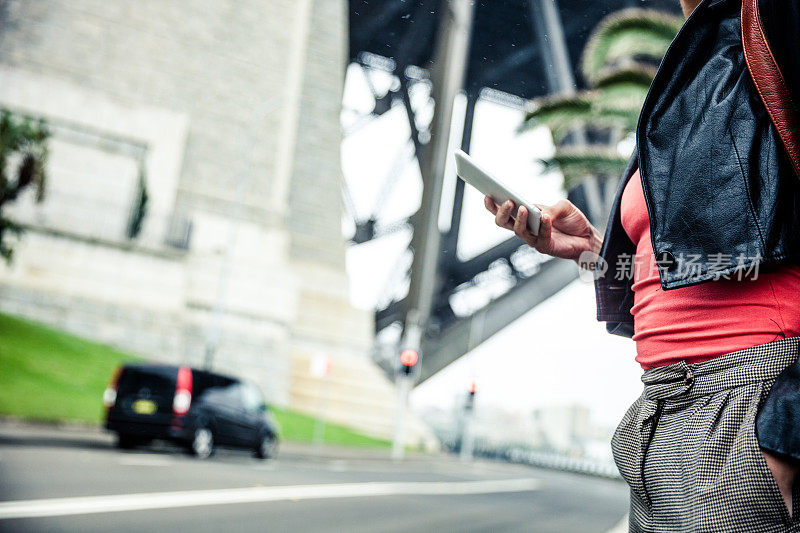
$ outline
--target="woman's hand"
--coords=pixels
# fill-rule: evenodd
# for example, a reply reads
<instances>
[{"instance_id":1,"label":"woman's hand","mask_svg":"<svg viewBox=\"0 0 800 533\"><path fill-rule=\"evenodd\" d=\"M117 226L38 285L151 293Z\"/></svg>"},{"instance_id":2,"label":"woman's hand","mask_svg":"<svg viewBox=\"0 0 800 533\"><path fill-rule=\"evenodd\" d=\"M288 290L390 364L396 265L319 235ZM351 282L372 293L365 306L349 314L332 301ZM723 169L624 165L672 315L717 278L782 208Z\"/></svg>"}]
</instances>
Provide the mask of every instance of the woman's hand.
<instances>
[{"instance_id":1,"label":"woman's hand","mask_svg":"<svg viewBox=\"0 0 800 533\"><path fill-rule=\"evenodd\" d=\"M512 231L526 243L541 253L578 262L582 253L591 252L595 258L600 251L603 237L582 212L568 200L564 199L552 206L544 206L536 205L541 211L539 235L533 235L527 227L528 210L521 205L515 218L511 216L515 206L510 200L499 206L487 195L484 200L486 209L495 215L495 222L498 226Z\"/></svg>"}]
</instances>

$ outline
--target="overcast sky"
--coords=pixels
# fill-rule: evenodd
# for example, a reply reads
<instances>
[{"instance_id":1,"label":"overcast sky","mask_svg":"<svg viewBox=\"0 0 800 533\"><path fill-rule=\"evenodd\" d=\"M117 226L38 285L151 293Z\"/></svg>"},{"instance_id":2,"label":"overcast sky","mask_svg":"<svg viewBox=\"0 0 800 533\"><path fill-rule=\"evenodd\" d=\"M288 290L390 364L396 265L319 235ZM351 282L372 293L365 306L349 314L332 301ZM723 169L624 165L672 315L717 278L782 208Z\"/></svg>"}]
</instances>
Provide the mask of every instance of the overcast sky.
<instances>
[{"instance_id":1,"label":"overcast sky","mask_svg":"<svg viewBox=\"0 0 800 533\"><path fill-rule=\"evenodd\" d=\"M476 379L479 404L526 411L539 406L579 403L589 406L596 422L614 426L641 391L641 369L635 361L635 346L632 340L608 334L595 318L596 308L592 284L578 280L415 389L411 399L415 406L448 406ZM418 209L421 189L419 170L408 145L409 130L403 107L398 105L378 119L359 121L358 115L371 111L372 100L362 71L351 65L345 87L343 123L347 135L342 145L342 165L356 211L364 219L381 196L387 198L378 218L385 223L406 217ZM560 174L544 175L536 159L552 155L553 147L548 131L541 129L520 134L516 131L523 117L522 111L481 100L477 105L470 152L483 167L505 180L532 202L551 204L564 196ZM408 258L408 232L399 232L349 249L347 263L353 305L370 310L386 293L386 287L396 287ZM481 194L467 186L460 234L459 257L471 257L510 235L494 225L492 217L483 208ZM380 92L392 82L388 76L378 76L372 80ZM453 122L463 122L463 99L458 99ZM393 168L401 173L389 189L383 183ZM444 191L453 190L454 171L448 168ZM420 92L414 103L424 107L427 95ZM458 132L450 145L460 145L460 128L453 128ZM346 221L343 230L351 231Z\"/></svg>"}]
</instances>

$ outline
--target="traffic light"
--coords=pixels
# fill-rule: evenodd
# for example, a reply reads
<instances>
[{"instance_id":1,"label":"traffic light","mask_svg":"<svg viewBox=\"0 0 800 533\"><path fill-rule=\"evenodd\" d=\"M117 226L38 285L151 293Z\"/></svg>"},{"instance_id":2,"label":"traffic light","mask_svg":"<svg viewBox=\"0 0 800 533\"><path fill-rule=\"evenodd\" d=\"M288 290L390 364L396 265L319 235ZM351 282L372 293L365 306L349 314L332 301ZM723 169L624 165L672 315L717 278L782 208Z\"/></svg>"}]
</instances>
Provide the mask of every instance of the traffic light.
<instances>
[{"instance_id":1,"label":"traffic light","mask_svg":"<svg viewBox=\"0 0 800 533\"><path fill-rule=\"evenodd\" d=\"M465 408L468 410L472 410L474 407L474 402L476 391L476 382L473 380L470 385L466 401Z\"/></svg>"},{"instance_id":2,"label":"traffic light","mask_svg":"<svg viewBox=\"0 0 800 533\"><path fill-rule=\"evenodd\" d=\"M413 373L413 370L419 360L419 355L415 350L411 349L406 349L401 352L400 361L405 375L409 375Z\"/></svg>"}]
</instances>

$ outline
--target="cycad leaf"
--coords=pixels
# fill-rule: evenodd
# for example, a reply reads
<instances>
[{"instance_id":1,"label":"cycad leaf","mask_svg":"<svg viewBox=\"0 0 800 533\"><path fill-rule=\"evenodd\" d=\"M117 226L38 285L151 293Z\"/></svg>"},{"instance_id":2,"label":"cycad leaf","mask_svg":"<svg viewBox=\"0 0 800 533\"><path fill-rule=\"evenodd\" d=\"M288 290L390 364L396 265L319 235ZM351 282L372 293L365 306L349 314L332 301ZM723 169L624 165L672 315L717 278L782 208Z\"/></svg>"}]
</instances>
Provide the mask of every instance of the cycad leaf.
<instances>
[{"instance_id":1,"label":"cycad leaf","mask_svg":"<svg viewBox=\"0 0 800 533\"><path fill-rule=\"evenodd\" d=\"M635 8L629 8L606 17L594 31L585 48L582 60L582 72L588 83L594 84L604 68L633 57L637 57L646 62L650 61L658 63L683 22L679 17L658 11Z\"/></svg>"},{"instance_id":2,"label":"cycad leaf","mask_svg":"<svg viewBox=\"0 0 800 533\"><path fill-rule=\"evenodd\" d=\"M624 170L627 160L614 150L593 146L588 147L566 147L557 149L556 154L551 159L541 161L545 166L545 170L560 170L564 177L564 183L565 189L569 190L575 187L588 175L601 176L617 176Z\"/></svg>"}]
</instances>

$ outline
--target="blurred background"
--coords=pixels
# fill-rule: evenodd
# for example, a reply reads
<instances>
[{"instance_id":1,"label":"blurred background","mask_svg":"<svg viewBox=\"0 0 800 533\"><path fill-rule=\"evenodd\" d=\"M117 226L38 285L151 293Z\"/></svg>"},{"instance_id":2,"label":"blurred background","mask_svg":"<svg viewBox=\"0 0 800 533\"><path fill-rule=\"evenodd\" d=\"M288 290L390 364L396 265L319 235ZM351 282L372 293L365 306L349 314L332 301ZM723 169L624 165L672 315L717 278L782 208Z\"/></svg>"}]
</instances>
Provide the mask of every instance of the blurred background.
<instances>
[{"instance_id":1,"label":"blurred background","mask_svg":"<svg viewBox=\"0 0 800 533\"><path fill-rule=\"evenodd\" d=\"M102 530L104 509L71 513L23 511L20 501L93 496L157 490L213 490L334 483L500 483L477 489L407 488L375 505L357 496L308 497L313 512L243 505L185 509L183 504L149 517L152 530L178 524L217 529L221 520L256 529L267 512L286 530L476 530L607 531L625 517L628 493L613 464L609 443L615 426L642 389L632 341L609 335L595 317L594 290L572 263L543 256L493 224L479 193L456 178L451 154L459 147L534 203L551 204L567 196L602 229L633 142L638 114L661 58L682 24L678 0L300 0L128 1L120 0L0 0L0 416L0 527L18 530ZM120 365L145 363L207 370L245 380L260 390L280 429L281 453L267 465L224 454L201 464L162 446L123 452L113 450L102 399ZM140 526L142 514L122 506L119 528ZM404 506L424 501L415 522L397 522ZM45 484L37 464L65 483ZM366 505L380 522L364 520ZM211 469L198 484L197 468Z\"/></svg>"}]
</instances>

